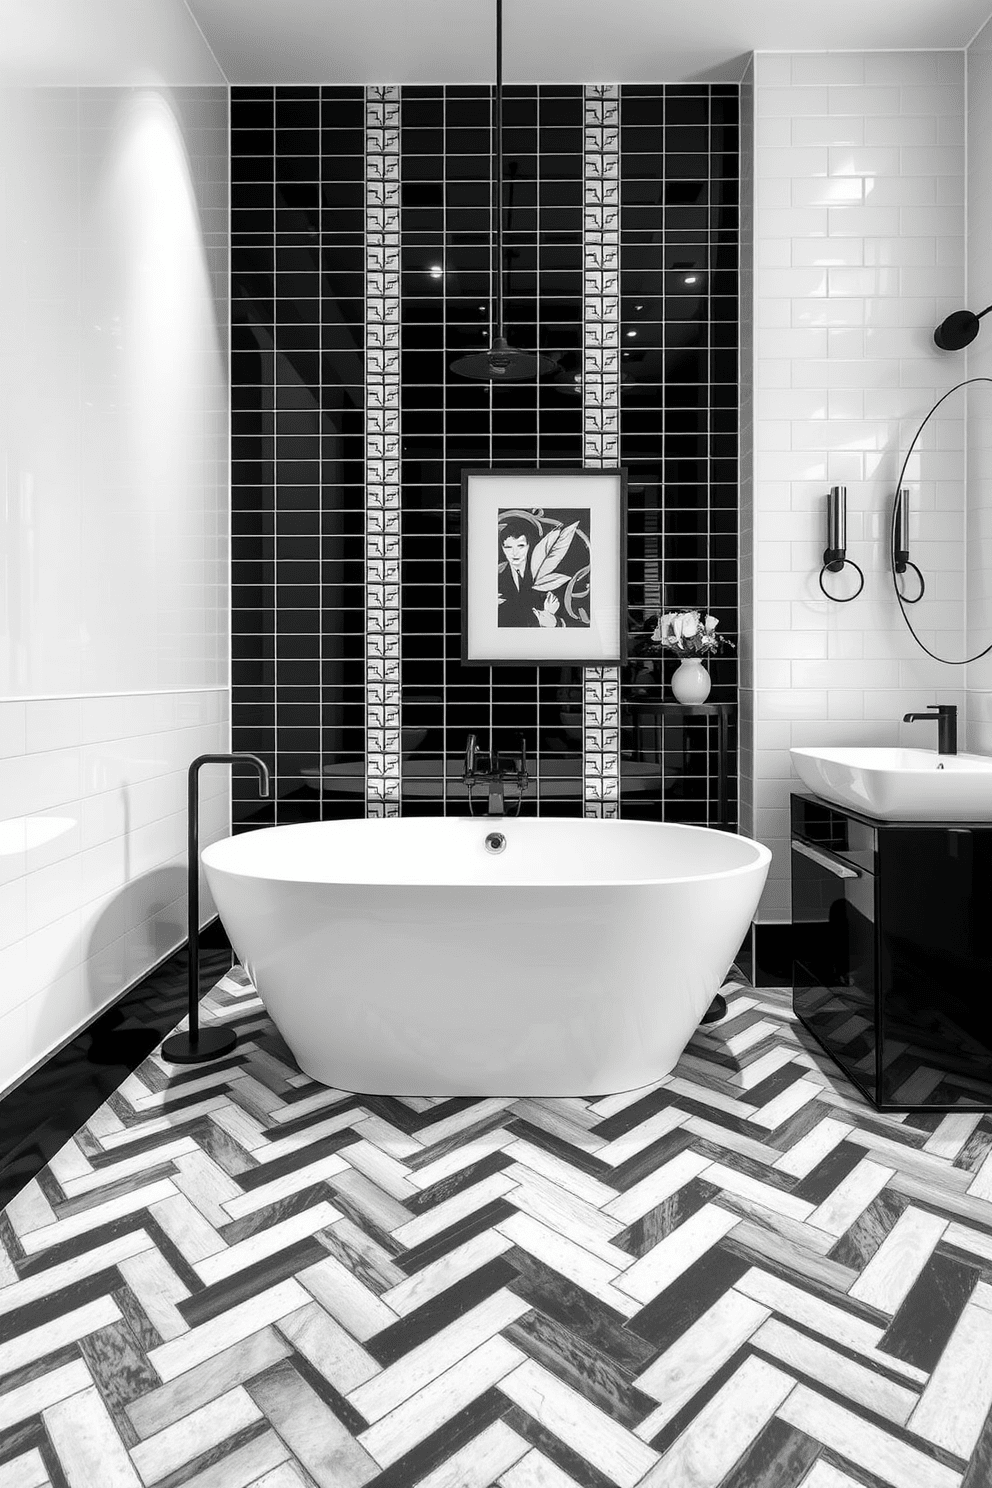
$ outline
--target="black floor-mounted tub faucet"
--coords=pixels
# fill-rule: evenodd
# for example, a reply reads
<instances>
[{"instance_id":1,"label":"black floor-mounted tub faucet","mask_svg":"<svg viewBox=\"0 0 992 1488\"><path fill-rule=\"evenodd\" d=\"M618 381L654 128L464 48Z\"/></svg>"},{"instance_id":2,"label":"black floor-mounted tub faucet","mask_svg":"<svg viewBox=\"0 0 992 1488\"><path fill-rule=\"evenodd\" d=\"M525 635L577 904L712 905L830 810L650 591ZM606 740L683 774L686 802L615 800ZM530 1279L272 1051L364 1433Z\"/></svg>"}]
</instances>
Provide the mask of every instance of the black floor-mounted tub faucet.
<instances>
[{"instance_id":1,"label":"black floor-mounted tub faucet","mask_svg":"<svg viewBox=\"0 0 992 1488\"><path fill-rule=\"evenodd\" d=\"M231 754L205 754L193 760L188 769L188 841L188 1031L177 1031L163 1043L162 1057L174 1063L191 1064L219 1058L233 1050L238 1036L228 1028L201 1029L199 1025L199 904L198 779L200 768L206 764L251 764L259 774L259 795L266 799L270 794L269 769L258 756L248 753Z\"/></svg>"}]
</instances>

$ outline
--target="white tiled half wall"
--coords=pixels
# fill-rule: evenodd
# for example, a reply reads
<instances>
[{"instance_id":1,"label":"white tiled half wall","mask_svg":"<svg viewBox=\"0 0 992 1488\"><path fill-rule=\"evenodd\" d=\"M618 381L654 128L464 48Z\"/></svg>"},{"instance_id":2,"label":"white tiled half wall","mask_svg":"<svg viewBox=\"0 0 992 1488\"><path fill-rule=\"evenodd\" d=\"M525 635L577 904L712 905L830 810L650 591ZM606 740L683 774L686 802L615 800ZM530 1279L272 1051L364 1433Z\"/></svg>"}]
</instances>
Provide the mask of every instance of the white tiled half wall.
<instances>
[{"instance_id":1,"label":"white tiled half wall","mask_svg":"<svg viewBox=\"0 0 992 1488\"><path fill-rule=\"evenodd\" d=\"M229 747L229 693L224 689L0 702L0 1093L176 947L186 936L186 769L193 757ZM220 766L201 770L201 845L229 833L229 768ZM201 920L215 913L205 885L201 883Z\"/></svg>"},{"instance_id":2,"label":"white tiled half wall","mask_svg":"<svg viewBox=\"0 0 992 1488\"><path fill-rule=\"evenodd\" d=\"M0 591L0 1094L185 940L185 770L196 754L229 749L228 91L226 81L187 11L160 0L141 6L124 38L105 0L45 11L61 45L40 45L24 14L20 47L9 48L0 85L0 288ZM203 775L203 842L228 831L228 768L216 767Z\"/></svg>"},{"instance_id":3,"label":"white tiled half wall","mask_svg":"<svg viewBox=\"0 0 992 1488\"><path fill-rule=\"evenodd\" d=\"M937 397L964 374L963 361L936 350L931 335L941 318L964 304L965 53L945 52L756 54L754 79L754 445L752 533L743 535L742 553L753 569L741 582L753 630L753 657L744 659L742 762L753 756L753 817L741 824L773 849L773 861L758 920L772 922L790 919L788 808L793 779L789 748L806 744L934 745L931 731L901 723L902 714L938 701L963 703L961 672L931 661L917 648L900 617L888 572L888 522L902 459L918 425ZM929 619L952 655L964 655L964 570L961 506L938 517L921 492L915 530L937 552ZM816 586L826 535L826 494L833 484L847 486L849 555L865 570L865 592L852 604L831 604ZM949 454L948 474L961 449Z\"/></svg>"}]
</instances>

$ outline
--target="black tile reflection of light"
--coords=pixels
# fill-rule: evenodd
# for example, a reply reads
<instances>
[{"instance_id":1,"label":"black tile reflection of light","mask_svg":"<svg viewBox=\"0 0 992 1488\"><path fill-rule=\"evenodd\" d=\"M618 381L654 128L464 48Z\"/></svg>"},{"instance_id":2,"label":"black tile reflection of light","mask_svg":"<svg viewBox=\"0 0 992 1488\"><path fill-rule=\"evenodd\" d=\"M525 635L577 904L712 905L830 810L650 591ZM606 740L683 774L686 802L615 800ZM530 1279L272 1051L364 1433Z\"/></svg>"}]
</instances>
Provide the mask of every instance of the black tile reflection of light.
<instances>
[{"instance_id":1,"label":"black tile reflection of light","mask_svg":"<svg viewBox=\"0 0 992 1488\"><path fill-rule=\"evenodd\" d=\"M485 138L489 131L491 109L489 97L481 95L473 98L455 96L454 90L449 89L443 108L444 121L449 132L454 132L460 129L469 129L479 131L482 142L477 152L480 155L488 155L490 147ZM508 119L513 117L513 109L508 100L506 107Z\"/></svg>"},{"instance_id":2,"label":"black tile reflection of light","mask_svg":"<svg viewBox=\"0 0 992 1488\"><path fill-rule=\"evenodd\" d=\"M187 962L185 949L176 952L4 1097L0 1125L0 1210L42 1169L71 1136L85 1123L182 1017L187 1006ZM204 994L231 965L230 946L218 921L201 933L201 987Z\"/></svg>"},{"instance_id":3,"label":"black tile reflection of light","mask_svg":"<svg viewBox=\"0 0 992 1488\"><path fill-rule=\"evenodd\" d=\"M363 614L364 273L360 189L364 171L363 89L235 89L232 114L237 188L263 186L267 199L246 196L233 216L236 374L234 531L244 547L235 565L240 631L257 638L274 629L271 542L278 536L280 720L305 728L306 637L323 637L324 721L338 758L364 698L360 627L349 630L349 610ZM490 723L500 700L527 713L547 758L569 747L559 701L544 694L547 669L462 667L459 656L460 476L462 463L581 464L582 408L555 387L472 385L449 374L454 355L486 344L489 316L489 88L402 89L404 520L404 704L432 712L437 729L468 708ZM654 85L622 89L621 170L626 204L622 263L625 324L637 325L639 348L625 359L621 455L642 485L632 493L629 568L632 598L669 583L674 604L704 600L728 629L736 619L736 87ZM580 88L519 86L506 91L508 312L517 343L550 351L581 376L581 188L584 102ZM270 661L263 655L237 658L239 695L266 711L277 697ZM295 383L322 390L320 448L292 389ZM637 810L699 813L682 771L680 799L638 799ZM308 582L313 565L304 548L319 535L324 594ZM722 658L712 669L715 690L732 688L736 660ZM542 810L581 811L581 780L572 799L542 800ZM360 813L361 804L341 789L333 813ZM686 262L707 275L700 288L682 283ZM277 443L272 438L272 397L279 400ZM308 604L320 621L308 626L302 616ZM267 710L254 725L271 729Z\"/></svg>"}]
</instances>

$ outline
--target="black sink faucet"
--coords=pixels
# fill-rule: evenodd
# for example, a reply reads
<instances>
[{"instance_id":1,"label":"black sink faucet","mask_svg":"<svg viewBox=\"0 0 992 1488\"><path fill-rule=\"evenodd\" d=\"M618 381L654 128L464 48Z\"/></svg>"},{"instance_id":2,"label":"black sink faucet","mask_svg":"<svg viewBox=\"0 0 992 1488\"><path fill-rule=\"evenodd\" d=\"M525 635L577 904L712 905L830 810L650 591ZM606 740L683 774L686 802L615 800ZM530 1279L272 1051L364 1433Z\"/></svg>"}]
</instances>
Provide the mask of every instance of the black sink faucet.
<instances>
[{"instance_id":1,"label":"black sink faucet","mask_svg":"<svg viewBox=\"0 0 992 1488\"><path fill-rule=\"evenodd\" d=\"M938 726L938 754L957 755L957 707L953 705L929 705L928 711L919 713L907 713L904 717L903 722L923 721L936 719Z\"/></svg>"}]
</instances>

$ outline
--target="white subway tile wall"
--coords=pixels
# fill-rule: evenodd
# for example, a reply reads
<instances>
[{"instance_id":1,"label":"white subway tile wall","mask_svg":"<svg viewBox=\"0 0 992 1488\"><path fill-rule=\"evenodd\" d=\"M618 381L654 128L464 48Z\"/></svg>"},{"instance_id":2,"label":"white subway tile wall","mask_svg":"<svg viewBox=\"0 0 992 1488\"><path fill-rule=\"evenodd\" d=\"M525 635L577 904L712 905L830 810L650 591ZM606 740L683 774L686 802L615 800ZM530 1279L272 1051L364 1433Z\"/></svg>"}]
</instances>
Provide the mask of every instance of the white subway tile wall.
<instances>
[{"instance_id":1,"label":"white subway tile wall","mask_svg":"<svg viewBox=\"0 0 992 1488\"><path fill-rule=\"evenodd\" d=\"M226 749L229 735L229 694L227 688L170 693L0 702L0 1093L183 941L186 935L186 769L196 755ZM201 771L201 843L205 845L229 833L229 769L222 766ZM204 881L201 887L201 921L215 913Z\"/></svg>"},{"instance_id":2,"label":"white subway tile wall","mask_svg":"<svg viewBox=\"0 0 992 1488\"><path fill-rule=\"evenodd\" d=\"M750 813L741 822L772 848L774 857L758 919L768 923L790 919L788 798L794 782L788 748L805 744L931 744L931 737L900 723L904 712L938 701L964 703L960 672L925 658L901 620L888 575L888 522L901 464L916 429L936 398L963 375L963 361L940 352L931 342L935 325L964 302L965 54L960 52L757 54L754 64L754 368L742 368L742 402L753 374L754 420L753 496L742 484L742 597L750 609L753 655L742 652L742 777L749 757L754 765ZM964 517L958 477L964 425L950 417L940 427L941 473L914 487L914 540L925 543L931 579L924 634L952 655L964 655ZM852 604L833 604L819 592L827 490L834 484L847 485L849 554L866 572L865 592ZM844 574L833 580L839 594L851 593Z\"/></svg>"}]
</instances>

